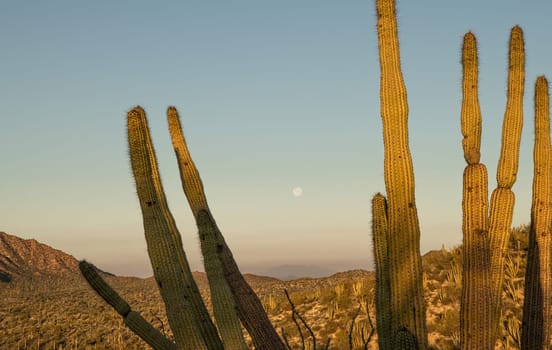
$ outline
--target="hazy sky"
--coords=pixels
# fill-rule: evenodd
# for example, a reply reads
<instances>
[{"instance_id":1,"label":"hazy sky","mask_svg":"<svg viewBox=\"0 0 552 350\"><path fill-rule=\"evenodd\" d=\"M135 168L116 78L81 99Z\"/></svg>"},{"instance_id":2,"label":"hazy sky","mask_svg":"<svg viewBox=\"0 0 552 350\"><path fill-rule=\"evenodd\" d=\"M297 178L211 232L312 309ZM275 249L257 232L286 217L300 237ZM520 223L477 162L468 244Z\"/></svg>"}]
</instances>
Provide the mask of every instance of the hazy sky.
<instances>
[{"instance_id":1,"label":"hazy sky","mask_svg":"<svg viewBox=\"0 0 552 350\"><path fill-rule=\"evenodd\" d=\"M384 189L382 132L379 111L379 71L374 1L285 0L273 1L61 1L5 2L0 13L0 142L1 148L0 229L25 238L34 238L118 274L150 275L141 216L127 154L125 119L127 110L138 104L146 109L169 203L181 231L192 268L202 268L195 225L180 186L178 170L167 129L165 111L170 104L179 109L188 143L203 180L213 213L243 271L261 271L265 266L287 264L311 264L339 269L364 268L372 266L370 197ZM463 34L471 29L478 37L480 65L480 100L484 120L482 159L489 169L490 189L494 188L506 88L507 46L510 27L518 23L525 30L526 48L525 124L516 194L515 226L529 221L532 168L533 96L535 78L542 73L552 76L551 2L510 0L410 1L398 1L402 64L410 106L410 141L416 176L416 194L422 232L422 252L461 243L461 189L463 162L460 127L461 81L460 51ZM292 188L302 187L302 196L294 197Z\"/></svg>"}]
</instances>

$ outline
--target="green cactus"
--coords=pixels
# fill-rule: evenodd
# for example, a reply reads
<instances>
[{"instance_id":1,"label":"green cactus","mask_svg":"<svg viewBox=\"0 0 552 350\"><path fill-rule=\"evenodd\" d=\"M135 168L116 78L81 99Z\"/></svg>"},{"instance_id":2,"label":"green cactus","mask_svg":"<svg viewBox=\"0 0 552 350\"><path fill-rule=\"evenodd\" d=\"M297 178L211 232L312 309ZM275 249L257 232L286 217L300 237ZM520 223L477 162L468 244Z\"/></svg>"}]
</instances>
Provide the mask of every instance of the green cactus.
<instances>
[{"instance_id":1,"label":"green cactus","mask_svg":"<svg viewBox=\"0 0 552 350\"><path fill-rule=\"evenodd\" d=\"M552 218L552 178L552 153L550 135L550 125L548 83L546 77L542 76L537 79L535 89L535 128L533 189L531 215L531 224L529 236L529 244L525 282L525 296L524 300L521 345L521 349L549 349L551 340L552 324L552 264L551 260L552 248L551 229L550 225Z\"/></svg>"},{"instance_id":2,"label":"green cactus","mask_svg":"<svg viewBox=\"0 0 552 350\"><path fill-rule=\"evenodd\" d=\"M378 333L378 342L380 350L393 350L391 341L392 339L391 326L392 322L390 286L389 262L388 242L390 239L387 228L387 205L385 197L379 193L372 198L372 223L373 243L376 273L375 303L377 312L376 325Z\"/></svg>"},{"instance_id":3,"label":"green cactus","mask_svg":"<svg viewBox=\"0 0 552 350\"><path fill-rule=\"evenodd\" d=\"M79 269L92 288L108 303L123 317L125 323L132 331L138 335L155 350L177 350L176 345L169 340L142 317L139 313L132 311L128 303L119 296L102 278L98 273L93 265L85 261L79 262Z\"/></svg>"},{"instance_id":4,"label":"green cactus","mask_svg":"<svg viewBox=\"0 0 552 350\"><path fill-rule=\"evenodd\" d=\"M380 87L381 116L383 124L384 158L384 172L387 197L387 217L388 257L387 261L390 281L391 337L396 336L400 330L405 330L414 336L420 349L427 350L427 338L425 304L423 293L419 224L415 202L413 166L408 143L408 110L406 90L401 71L395 5L393 0L376 0L376 7L378 18L378 41L381 72ZM383 317L379 309L378 316Z\"/></svg>"},{"instance_id":5,"label":"green cactus","mask_svg":"<svg viewBox=\"0 0 552 350\"><path fill-rule=\"evenodd\" d=\"M461 343L463 349L493 349L497 338L504 276L503 266L508 244L515 198L511 188L515 182L518 168L519 150L523 120L522 103L524 87L524 51L523 34L520 27L516 26L511 29L509 56L508 95L502 133L502 147L497 172L497 187L492 193L490 203L490 215L488 211L487 172L485 166L479 162L480 156L481 116L478 99L477 80L477 58L476 39L472 33L467 33L464 38L462 58L463 72L463 98L461 115L464 157L467 163L464 173L463 198L463 281L461 305Z\"/></svg>"},{"instance_id":6,"label":"green cactus","mask_svg":"<svg viewBox=\"0 0 552 350\"><path fill-rule=\"evenodd\" d=\"M221 332L226 346L231 349L238 349L246 344L239 340L242 335L240 326L234 312L236 308L240 319L249 333L257 349L286 349L268 318L260 300L242 276L232 254L214 220L208 206L201 179L188 150L182 130L177 110L170 106L167 112L170 134L178 161L182 185L198 227L205 268L211 288L211 293L215 315Z\"/></svg>"},{"instance_id":7,"label":"green cactus","mask_svg":"<svg viewBox=\"0 0 552 350\"><path fill-rule=\"evenodd\" d=\"M251 337L256 349L282 350L286 349L269 320L258 298L241 274L229 248L209 211L201 179L187 148L176 109L171 106L167 112L171 136L179 164L183 188L197 223L206 271L210 285L213 308L218 327L218 331L210 317L191 273L182 244L182 240L166 201L158 170L153 145L151 141L145 113L141 107L136 107L128 113L128 138L132 168L142 212L146 240L155 278L165 305L168 319L175 337L175 344L150 335L152 327L131 311L129 306L90 268L83 271L83 275L94 289L123 316L130 328L143 338L162 345L162 349L204 349L208 350L227 349L247 349L241 327L240 319Z\"/></svg>"},{"instance_id":8,"label":"green cactus","mask_svg":"<svg viewBox=\"0 0 552 350\"><path fill-rule=\"evenodd\" d=\"M174 334L176 343L179 348L208 349L222 349L223 347L215 327L211 320L192 275L183 249L180 235L166 201L158 170L153 145L151 141L145 113L141 107L136 107L128 113L128 138L130 158L143 218L143 223L148 250L155 278L165 305L168 319Z\"/></svg>"},{"instance_id":9,"label":"green cactus","mask_svg":"<svg viewBox=\"0 0 552 350\"><path fill-rule=\"evenodd\" d=\"M225 279L222 264L217 255L217 246L225 243L217 228L207 229L198 223L201 249L205 268L209 282L214 315L225 347L230 349L243 350L249 349L245 343L239 318L235 310L236 306L229 286ZM209 211L203 185L197 169L189 153L182 130L177 109L170 106L167 111L168 124L179 167L182 186L196 220L200 210Z\"/></svg>"}]
</instances>

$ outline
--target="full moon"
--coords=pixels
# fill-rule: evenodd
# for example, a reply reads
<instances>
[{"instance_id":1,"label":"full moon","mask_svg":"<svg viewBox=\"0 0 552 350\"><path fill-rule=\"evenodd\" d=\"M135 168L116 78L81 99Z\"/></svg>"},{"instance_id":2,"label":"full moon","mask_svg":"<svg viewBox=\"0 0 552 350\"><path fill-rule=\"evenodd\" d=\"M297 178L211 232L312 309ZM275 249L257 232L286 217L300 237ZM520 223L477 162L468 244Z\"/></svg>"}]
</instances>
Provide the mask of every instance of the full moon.
<instances>
[{"instance_id":1,"label":"full moon","mask_svg":"<svg viewBox=\"0 0 552 350\"><path fill-rule=\"evenodd\" d=\"M295 187L292 189L292 193L294 197L298 197L302 196L303 192L302 188L300 187Z\"/></svg>"}]
</instances>

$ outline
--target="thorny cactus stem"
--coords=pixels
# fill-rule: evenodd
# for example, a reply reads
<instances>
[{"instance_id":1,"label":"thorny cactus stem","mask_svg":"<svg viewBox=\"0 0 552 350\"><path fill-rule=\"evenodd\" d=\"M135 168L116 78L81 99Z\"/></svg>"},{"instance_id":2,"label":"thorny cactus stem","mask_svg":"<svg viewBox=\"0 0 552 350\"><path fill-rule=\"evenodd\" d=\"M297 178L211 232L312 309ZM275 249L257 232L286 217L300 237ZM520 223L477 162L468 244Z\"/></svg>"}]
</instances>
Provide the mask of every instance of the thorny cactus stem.
<instances>
[{"instance_id":1,"label":"thorny cactus stem","mask_svg":"<svg viewBox=\"0 0 552 350\"><path fill-rule=\"evenodd\" d=\"M235 316L236 311L252 339L256 349L284 350L285 346L272 325L259 299L241 274L232 254L209 209L202 182L197 169L188 150L177 111L174 107L169 107L167 112L170 134L178 161L182 185L198 227L205 268L209 279L215 313L225 344L232 344L228 348L237 349L245 347L242 338L241 328L238 320Z\"/></svg>"},{"instance_id":2,"label":"thorny cactus stem","mask_svg":"<svg viewBox=\"0 0 552 350\"><path fill-rule=\"evenodd\" d=\"M175 341L179 349L224 349L215 327L211 320L192 275L183 249L181 237L168 206L160 179L154 150L150 135L144 110L140 107L136 107L128 113L128 138L130 158L143 218L143 222L148 251L155 278L165 305L167 316L175 337Z\"/></svg>"},{"instance_id":3,"label":"thorny cactus stem","mask_svg":"<svg viewBox=\"0 0 552 350\"><path fill-rule=\"evenodd\" d=\"M472 33L467 33L464 37L462 53L463 80L462 89L463 94L461 116L461 126L463 137L462 144L467 165L464 170L463 181L463 198L462 202L463 214L462 230L463 234L463 269L460 319L461 341L462 349L490 349L496 341L487 330L493 328L493 320L492 315L494 311L491 301L490 250L490 242L488 232L488 189L487 170L484 164L479 163L480 158L481 128L482 121L478 97L478 64L476 38Z\"/></svg>"},{"instance_id":4,"label":"thorny cactus stem","mask_svg":"<svg viewBox=\"0 0 552 350\"><path fill-rule=\"evenodd\" d=\"M234 299L230 287L225 279L222 264L217 254L218 245L223 243L223 239L216 227L208 230L201 226L199 234L204 265L209 283L214 314L225 348L247 350L248 348L245 342ZM172 142L178 162L182 186L191 209L196 219L200 210L209 211L203 185L197 169L190 155L182 130L178 113L175 107L169 107L167 111L168 124Z\"/></svg>"},{"instance_id":5,"label":"thorny cactus stem","mask_svg":"<svg viewBox=\"0 0 552 350\"><path fill-rule=\"evenodd\" d=\"M497 187L492 193L490 203L490 214L487 214L488 207L487 196L487 175L485 166L479 163L480 153L481 118L477 96L477 57L475 37L470 32L465 36L462 56L463 72L463 82L462 127L464 156L468 164L464 173L463 206L464 261L463 284L461 306L461 341L463 349L493 349L498 335L502 288L504 277L503 267L509 239L515 198L511 189L515 182L518 168L519 150L523 120L522 104L524 87L524 51L523 34L520 27L516 26L511 29L509 52L508 94L502 132L502 146L497 172Z\"/></svg>"},{"instance_id":6,"label":"thorny cactus stem","mask_svg":"<svg viewBox=\"0 0 552 350\"><path fill-rule=\"evenodd\" d=\"M408 110L406 90L401 71L397 25L394 0L376 0L379 56L381 69L380 88L381 114L383 125L384 157L384 171L387 196L387 227L389 240L388 247L391 305L392 335L397 336L399 331L406 331L414 336L420 349L427 350L427 337L425 303L423 294L422 271L420 249L420 232L417 211L415 203L413 166L408 143Z\"/></svg>"},{"instance_id":7,"label":"thorny cactus stem","mask_svg":"<svg viewBox=\"0 0 552 350\"><path fill-rule=\"evenodd\" d=\"M128 303L117 294L105 281L98 273L93 265L83 260L79 264L79 268L83 276L94 290L123 317L124 322L130 329L147 343L155 350L177 350L176 345L169 340L142 317L139 313L132 311Z\"/></svg>"},{"instance_id":8,"label":"thorny cactus stem","mask_svg":"<svg viewBox=\"0 0 552 350\"><path fill-rule=\"evenodd\" d=\"M376 324L378 335L379 350L393 350L392 345L391 322L391 305L390 284L388 243L390 239L387 228L387 205L385 197L379 193L372 198L372 231L376 273L375 300L376 311L377 313Z\"/></svg>"},{"instance_id":9,"label":"thorny cactus stem","mask_svg":"<svg viewBox=\"0 0 552 350\"><path fill-rule=\"evenodd\" d=\"M494 318L494 327L491 332L497 339L501 304L501 300L504 277L504 272L503 268L509 240L515 199L514 194L511 189L515 182L517 176L519 157L519 150L523 120L523 101L525 77L525 65L524 42L522 29L518 26L514 26L511 30L509 48L509 59L508 82L507 102L502 131L502 143L500 157L497 170L497 187L493 192L491 196L489 226L490 250L491 254L491 275L493 283L492 290L492 301L495 307Z\"/></svg>"},{"instance_id":10,"label":"thorny cactus stem","mask_svg":"<svg viewBox=\"0 0 552 350\"><path fill-rule=\"evenodd\" d=\"M551 259L552 249L551 225L552 215L552 155L550 135L550 125L548 83L546 77L542 76L537 79L535 89L535 136L533 157L534 161L533 189L531 215L531 224L529 236L529 244L525 282L525 296L524 300L521 345L521 349L549 349L551 340L552 324L552 263Z\"/></svg>"}]
</instances>

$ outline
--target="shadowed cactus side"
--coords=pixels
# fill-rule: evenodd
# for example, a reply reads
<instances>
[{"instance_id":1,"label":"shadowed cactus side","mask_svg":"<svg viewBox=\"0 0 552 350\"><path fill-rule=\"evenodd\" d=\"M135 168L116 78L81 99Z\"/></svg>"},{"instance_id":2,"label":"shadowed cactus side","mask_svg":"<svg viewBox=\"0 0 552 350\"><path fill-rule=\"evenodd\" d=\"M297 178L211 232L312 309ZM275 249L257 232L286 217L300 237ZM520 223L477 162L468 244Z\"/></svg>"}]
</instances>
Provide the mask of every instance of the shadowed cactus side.
<instances>
[{"instance_id":1,"label":"shadowed cactus side","mask_svg":"<svg viewBox=\"0 0 552 350\"><path fill-rule=\"evenodd\" d=\"M386 229L373 231L374 236L384 234L384 237L374 237L374 242L387 241L386 252L375 246L375 253L381 255L376 258L376 262L387 266L378 266L379 271L388 275L385 279L380 276L380 281L389 281L389 297L382 296L377 306L378 331L384 336L379 338L381 348L394 347L400 343L401 349L427 349L427 337L425 303L423 293L421 257L420 252L420 232L417 211L415 203L413 166L408 143L408 110L406 90L401 71L397 26L394 0L376 0L379 57L381 70L380 87L380 105L383 128L384 154L384 172L387 197L387 206L377 203L374 212L381 217L374 217L374 222L386 222L378 225ZM386 299L390 301L389 308L383 308L381 302ZM377 195L373 202L383 201ZM379 294L387 287L378 287ZM393 339L401 339L398 343L394 343ZM389 332L390 340L384 335ZM407 341L411 337L416 341Z\"/></svg>"},{"instance_id":2,"label":"shadowed cactus side","mask_svg":"<svg viewBox=\"0 0 552 350\"><path fill-rule=\"evenodd\" d=\"M238 349L246 345L240 341L241 329L239 321L234 312L229 313L228 310L237 310L239 317L252 338L257 349L277 349L284 346L267 316L259 299L243 277L209 209L201 179L187 147L177 110L173 107L168 107L167 116L171 138L178 162L182 186L198 227L205 268L209 281L214 312L220 330L225 329L230 342L225 341L225 345L232 349Z\"/></svg>"},{"instance_id":3,"label":"shadowed cactus side","mask_svg":"<svg viewBox=\"0 0 552 350\"><path fill-rule=\"evenodd\" d=\"M210 286L213 308L219 331L211 320L192 275L182 245L182 240L166 201L158 170L145 113L141 107L136 107L128 113L128 138L131 162L142 213L146 239L155 279L164 302L169 322L175 338L174 344L157 333L153 339L160 349L204 349L208 350L229 349L247 349L241 327L241 319L257 349L286 349L269 320L260 301L241 274L209 210L200 177L187 149L176 109L172 106L167 111L171 136L180 167L182 184L198 226L204 263ZM83 268L83 274L91 286L127 320L130 308L105 282L97 282L102 278L91 268ZM132 315L131 320L138 320L137 326L130 328L148 342L152 326Z\"/></svg>"},{"instance_id":4,"label":"shadowed cactus side","mask_svg":"<svg viewBox=\"0 0 552 350\"><path fill-rule=\"evenodd\" d=\"M504 276L503 268L509 240L515 196L511 189L515 182L518 169L519 149L523 120L522 103L524 88L524 51L523 34L520 27L516 26L511 29L509 55L508 93L506 110L504 116L501 151L497 172L497 188L492 192L489 211L486 167L480 163L481 115L478 99L478 83L477 50L475 36L471 33L465 34L462 52L463 80L462 88L463 96L461 117L464 157L467 163L464 173L463 188L463 280L460 321L461 331L461 344L463 349L493 349L497 338Z\"/></svg>"},{"instance_id":5,"label":"shadowed cactus side","mask_svg":"<svg viewBox=\"0 0 552 350\"><path fill-rule=\"evenodd\" d=\"M552 213L552 178L552 155L550 135L550 123L549 106L548 83L545 77L541 76L537 80L535 88L535 136L533 157L534 161L533 189L531 215L531 225L529 235L529 243L525 284L525 296L524 300L521 345L523 349L548 349L551 341L552 323L552 263L551 259L552 249L551 227Z\"/></svg>"},{"instance_id":6,"label":"shadowed cactus side","mask_svg":"<svg viewBox=\"0 0 552 350\"><path fill-rule=\"evenodd\" d=\"M389 237L387 227L387 204L384 195L377 193L372 200L372 219L373 244L376 274L375 303L377 312L376 325L378 333L379 350L393 350L391 342L392 338L391 334L391 307L390 280L388 258L389 251L388 246Z\"/></svg>"}]
</instances>

